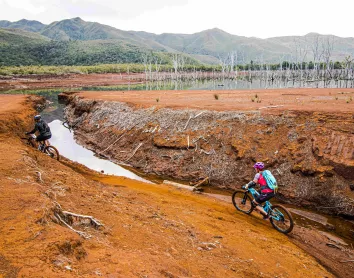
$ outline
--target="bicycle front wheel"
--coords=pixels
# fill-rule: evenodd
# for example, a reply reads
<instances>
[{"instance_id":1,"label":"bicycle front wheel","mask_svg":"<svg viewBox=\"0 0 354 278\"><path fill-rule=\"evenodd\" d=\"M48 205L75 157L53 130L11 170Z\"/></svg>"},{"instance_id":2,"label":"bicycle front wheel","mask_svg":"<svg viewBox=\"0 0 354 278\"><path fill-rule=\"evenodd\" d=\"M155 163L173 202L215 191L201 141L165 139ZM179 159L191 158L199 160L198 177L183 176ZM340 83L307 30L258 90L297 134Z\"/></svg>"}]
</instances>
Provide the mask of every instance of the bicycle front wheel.
<instances>
[{"instance_id":1,"label":"bicycle front wheel","mask_svg":"<svg viewBox=\"0 0 354 278\"><path fill-rule=\"evenodd\" d=\"M289 233L293 230L294 224L294 223L293 219L289 211L284 207L280 205L273 205L270 212L271 216L270 221L273 227L280 232L285 234Z\"/></svg>"},{"instance_id":2,"label":"bicycle front wheel","mask_svg":"<svg viewBox=\"0 0 354 278\"><path fill-rule=\"evenodd\" d=\"M50 145L48 146L46 146L44 150L44 153L48 154L48 155L54 159L58 160L59 162L59 154L58 150L54 147Z\"/></svg>"},{"instance_id":3,"label":"bicycle front wheel","mask_svg":"<svg viewBox=\"0 0 354 278\"><path fill-rule=\"evenodd\" d=\"M248 195L246 191L242 190L235 190L235 191L232 196L232 202L236 209L247 214L249 214L253 211L252 200L250 196Z\"/></svg>"}]
</instances>

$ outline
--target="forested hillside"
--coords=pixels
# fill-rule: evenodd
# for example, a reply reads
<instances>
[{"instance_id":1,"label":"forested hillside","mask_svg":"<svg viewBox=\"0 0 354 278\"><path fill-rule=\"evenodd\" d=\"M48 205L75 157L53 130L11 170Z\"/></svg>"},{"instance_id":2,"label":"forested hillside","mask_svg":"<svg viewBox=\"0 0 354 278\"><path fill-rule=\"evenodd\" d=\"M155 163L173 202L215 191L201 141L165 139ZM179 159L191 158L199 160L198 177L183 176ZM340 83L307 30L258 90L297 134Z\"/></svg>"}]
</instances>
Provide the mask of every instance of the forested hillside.
<instances>
[{"instance_id":1,"label":"forested hillside","mask_svg":"<svg viewBox=\"0 0 354 278\"><path fill-rule=\"evenodd\" d=\"M182 53L191 63L220 64L232 52L236 64L246 64L252 61L259 64L267 62L274 63L280 63L284 61L300 62L323 58L324 53L330 54L329 60L342 61L349 56L354 57L354 38L342 38L329 35L322 35L311 33L304 36L280 37L264 39L244 37L233 35L216 28L193 34L165 34L157 35L152 33L120 30L113 27L94 22L87 22L79 18L72 18L45 25L37 21L21 20L16 22L0 21L0 45L0 65L6 66L21 65L87 65L117 63L142 63L143 57L147 53L152 57L157 57L164 63L172 63L171 56L175 53ZM313 53L317 45L318 53Z\"/></svg>"}]
</instances>

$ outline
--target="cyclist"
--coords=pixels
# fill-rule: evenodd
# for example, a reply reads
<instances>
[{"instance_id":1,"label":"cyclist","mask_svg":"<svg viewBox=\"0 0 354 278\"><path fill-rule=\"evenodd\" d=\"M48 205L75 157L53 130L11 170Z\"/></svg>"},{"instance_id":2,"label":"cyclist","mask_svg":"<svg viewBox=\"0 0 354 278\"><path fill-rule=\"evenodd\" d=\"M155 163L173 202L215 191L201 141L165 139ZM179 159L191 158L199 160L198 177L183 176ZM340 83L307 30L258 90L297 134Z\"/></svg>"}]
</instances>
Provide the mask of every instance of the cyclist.
<instances>
[{"instance_id":1,"label":"cyclist","mask_svg":"<svg viewBox=\"0 0 354 278\"><path fill-rule=\"evenodd\" d=\"M263 178L262 173L265 167L263 162L258 162L253 166L254 170L255 168L256 174L253 180L244 186L245 189L248 189L248 187L253 187L257 185L258 183L260 186L260 195L259 195L252 201L252 205L255 206L255 209L260 212L265 220L269 219L270 217L265 211L261 205L264 202L269 200L275 196L274 190L271 189L267 184L266 180Z\"/></svg>"},{"instance_id":2,"label":"cyclist","mask_svg":"<svg viewBox=\"0 0 354 278\"><path fill-rule=\"evenodd\" d=\"M35 124L34 128L32 131L28 132L26 132L26 135L33 134L37 131L39 132L39 134L36 138L36 141L39 142L44 141L46 146L47 144L48 146L48 142L47 140L51 138L52 134L51 133L50 128L46 122L41 118L41 115L36 115L34 116Z\"/></svg>"}]
</instances>

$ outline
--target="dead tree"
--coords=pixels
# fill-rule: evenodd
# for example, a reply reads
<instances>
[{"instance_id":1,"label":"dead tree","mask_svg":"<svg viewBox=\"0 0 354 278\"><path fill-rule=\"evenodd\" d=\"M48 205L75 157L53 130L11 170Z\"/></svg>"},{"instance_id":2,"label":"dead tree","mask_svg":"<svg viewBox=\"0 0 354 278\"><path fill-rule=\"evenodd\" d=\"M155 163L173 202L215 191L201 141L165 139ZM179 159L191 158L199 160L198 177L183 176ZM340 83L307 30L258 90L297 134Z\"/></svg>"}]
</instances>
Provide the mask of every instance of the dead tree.
<instances>
[{"instance_id":1,"label":"dead tree","mask_svg":"<svg viewBox=\"0 0 354 278\"><path fill-rule=\"evenodd\" d=\"M329 79L332 79L332 75L331 58L334 47L334 38L333 36L329 36L329 37L322 41L322 45L323 53L324 63L326 67L326 72L328 73L329 77ZM325 77L326 79L326 74Z\"/></svg>"}]
</instances>

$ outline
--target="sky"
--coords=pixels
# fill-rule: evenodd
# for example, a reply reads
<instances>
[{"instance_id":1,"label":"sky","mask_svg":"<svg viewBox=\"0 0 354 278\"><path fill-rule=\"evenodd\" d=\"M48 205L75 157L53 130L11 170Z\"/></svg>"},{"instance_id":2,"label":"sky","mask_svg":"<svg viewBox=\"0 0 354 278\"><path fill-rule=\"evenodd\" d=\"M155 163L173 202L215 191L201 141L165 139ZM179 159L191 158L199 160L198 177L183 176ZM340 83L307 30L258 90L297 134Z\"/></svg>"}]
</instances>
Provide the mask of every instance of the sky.
<instances>
[{"instance_id":1,"label":"sky","mask_svg":"<svg viewBox=\"0 0 354 278\"><path fill-rule=\"evenodd\" d=\"M207 29L218 28L235 35L264 38L279 36L304 35L311 32L326 34L331 34L343 37L354 37L353 18L354 0L338 0L334 1L322 0L229 0L210 1L206 0L83 0L0 0L0 20L16 21L22 19L36 20L45 24L69 18L80 17L84 20L97 22L115 27L122 30L144 31L158 34L165 33L182 33L189 34L199 32Z\"/></svg>"}]
</instances>

